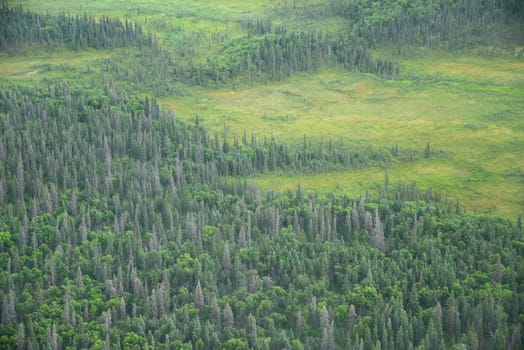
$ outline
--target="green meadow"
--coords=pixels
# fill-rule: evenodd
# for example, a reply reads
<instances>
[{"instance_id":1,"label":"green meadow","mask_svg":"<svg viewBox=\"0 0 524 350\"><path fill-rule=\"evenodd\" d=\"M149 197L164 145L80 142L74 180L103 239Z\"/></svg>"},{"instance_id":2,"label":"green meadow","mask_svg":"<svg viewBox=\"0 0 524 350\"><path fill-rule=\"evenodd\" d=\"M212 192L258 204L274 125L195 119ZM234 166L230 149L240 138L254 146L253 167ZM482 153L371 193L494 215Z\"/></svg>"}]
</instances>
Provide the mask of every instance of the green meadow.
<instances>
[{"instance_id":1,"label":"green meadow","mask_svg":"<svg viewBox=\"0 0 524 350\"><path fill-rule=\"evenodd\" d=\"M190 96L160 99L164 106L174 109L178 116L192 120L197 116L203 125L220 133L241 136L245 130L261 138L272 135L290 142L301 142L304 136L338 140L350 143L379 145L389 147L397 144L401 147L423 149L428 143L436 155L430 159L411 163L398 163L388 170L391 182L416 182L420 188L431 187L453 200L460 199L468 210L489 211L516 217L524 209L524 65L522 61L469 57L465 56L413 60L404 62L406 79L382 80L373 76L333 70L310 75L301 75L286 81L234 90L211 91L197 90ZM314 175L298 175L274 174L253 180L266 189L284 189L295 188L299 182L302 187L312 190L346 192L355 196L383 184L385 170L372 168Z\"/></svg>"},{"instance_id":2,"label":"green meadow","mask_svg":"<svg viewBox=\"0 0 524 350\"><path fill-rule=\"evenodd\" d=\"M54 76L61 78L65 76L68 70L77 70L81 67L80 71L96 67L100 60L111 57L118 50L98 50L91 49L81 52L68 51L64 52L48 53L43 52L20 56L0 56L0 78L6 79L13 78L24 78L37 80ZM54 67L52 72L50 67Z\"/></svg>"},{"instance_id":3,"label":"green meadow","mask_svg":"<svg viewBox=\"0 0 524 350\"><path fill-rule=\"evenodd\" d=\"M186 96L168 96L157 99L163 106L174 110L178 117L192 122L197 115L203 126L229 137L254 134L259 138L274 136L283 141L297 143L305 136L312 139L341 140L350 144L368 144L424 150L429 143L432 157L414 162L396 163L388 171L391 184L416 182L419 188L430 187L452 201L459 200L467 210L501 214L514 218L524 213L524 61L512 51L490 56L488 48L449 53L433 50L418 51L400 61L401 72L395 79L385 80L373 75L352 72L334 67L309 74L298 74L286 80L217 90L192 87ZM18 1L25 8L39 12L70 13L113 16L138 21L176 55L189 40L194 41L195 61L220 51L222 43L242 35L242 21L259 16L272 19L275 24L285 24L294 29L320 27L338 29L341 24L337 18L321 18L305 23L285 14L293 5L288 1L159 1L106 1L72 2L58 0L44 2ZM101 60L110 57L115 51L91 51L65 52L14 57L0 56L0 78L5 79L31 79L68 77L70 67L83 72L97 69ZM295 188L299 182L303 188L324 192L333 191L358 195L382 186L385 169L369 168L311 175L270 174L251 179L266 190ZM50 64L56 69L45 71ZM389 53L376 51L383 57Z\"/></svg>"}]
</instances>

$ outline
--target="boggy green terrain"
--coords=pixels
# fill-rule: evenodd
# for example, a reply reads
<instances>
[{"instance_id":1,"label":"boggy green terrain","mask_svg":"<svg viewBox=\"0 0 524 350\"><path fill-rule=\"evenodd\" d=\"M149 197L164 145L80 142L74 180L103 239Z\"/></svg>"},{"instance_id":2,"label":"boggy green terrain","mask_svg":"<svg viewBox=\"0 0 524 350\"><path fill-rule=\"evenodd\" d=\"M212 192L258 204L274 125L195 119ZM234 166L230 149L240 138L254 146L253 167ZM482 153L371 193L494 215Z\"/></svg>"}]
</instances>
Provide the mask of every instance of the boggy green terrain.
<instances>
[{"instance_id":1,"label":"boggy green terrain","mask_svg":"<svg viewBox=\"0 0 524 350\"><path fill-rule=\"evenodd\" d=\"M521 349L524 317L524 237L521 218L524 208L524 123L523 7L520 1L275 1L94 1L1 1L0 22L0 349Z\"/></svg>"},{"instance_id":2,"label":"boggy green terrain","mask_svg":"<svg viewBox=\"0 0 524 350\"><path fill-rule=\"evenodd\" d=\"M524 133L522 117L524 98L524 64L511 59L493 59L462 56L425 58L403 63L411 75L401 80L383 80L375 77L340 71L327 71L300 76L281 82L235 90L199 91L189 96L160 99L164 105L175 110L177 114L191 119L198 115L203 124L219 132L226 127L229 133L240 136L246 129L260 136L273 136L293 142L301 142L305 135L315 135L326 140L343 140L348 143L371 144L389 147L396 145L422 149L429 143L435 154L431 158L409 163L393 163L388 172L393 181L415 182L424 187L430 186L445 193L451 198L460 199L469 210L490 211L516 217L522 212L524 193L522 150L524 150ZM256 179L258 184L266 188L276 185L278 189L293 188L299 183L304 187L318 190L345 191L356 195L383 183L384 169L374 167L357 171L351 169L329 174L301 175L276 174ZM484 72L485 76L477 76L477 70Z\"/></svg>"}]
</instances>

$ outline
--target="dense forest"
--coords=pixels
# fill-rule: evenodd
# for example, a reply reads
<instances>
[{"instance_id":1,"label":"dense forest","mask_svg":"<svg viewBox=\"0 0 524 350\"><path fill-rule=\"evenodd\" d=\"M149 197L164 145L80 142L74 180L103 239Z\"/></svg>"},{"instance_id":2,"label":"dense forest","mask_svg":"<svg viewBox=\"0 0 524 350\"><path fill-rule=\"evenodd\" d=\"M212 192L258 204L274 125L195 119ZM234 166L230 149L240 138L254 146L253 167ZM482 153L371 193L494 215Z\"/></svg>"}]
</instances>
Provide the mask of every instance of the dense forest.
<instances>
[{"instance_id":1,"label":"dense forest","mask_svg":"<svg viewBox=\"0 0 524 350\"><path fill-rule=\"evenodd\" d=\"M201 126L197 116L191 124L159 106L154 97L138 97L134 87L150 88L157 97L186 88L283 79L297 72L309 72L330 64L392 78L399 72L394 59L373 58L370 49L391 42L399 52L412 45L444 45L447 49L501 38L510 41L520 34L507 29L522 22L523 10L520 1L391 1L392 9L375 2L333 0L317 6L290 6L283 9L290 17L341 16L353 27L338 33L292 30L266 19L244 20L245 39L226 44L219 55L199 62L188 55L183 60L138 24L105 17L36 14L17 7L3 7L0 12L0 50L10 55L37 50L127 49L103 61L99 71L78 71L69 79L1 82L0 87L0 349L418 349L521 349L523 345L524 299L524 236L522 221L465 212L459 202L452 202L439 192L389 180L387 168L396 162L441 156L440 151L399 146L354 145L337 139L318 139L306 135L301 142L284 142L272 137L212 133ZM315 173L327 170L384 167L384 182L379 191L353 198L337 193L322 195L297 187L286 192L262 191L253 179L261 173Z\"/></svg>"}]
</instances>

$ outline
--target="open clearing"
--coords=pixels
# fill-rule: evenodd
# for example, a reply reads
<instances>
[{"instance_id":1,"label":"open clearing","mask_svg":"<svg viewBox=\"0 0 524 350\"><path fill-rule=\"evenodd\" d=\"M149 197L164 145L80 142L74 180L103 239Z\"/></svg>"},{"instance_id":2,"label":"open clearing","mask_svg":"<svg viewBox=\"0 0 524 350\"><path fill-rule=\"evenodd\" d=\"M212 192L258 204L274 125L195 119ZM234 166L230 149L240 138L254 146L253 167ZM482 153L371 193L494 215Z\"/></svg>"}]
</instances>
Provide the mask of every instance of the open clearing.
<instances>
[{"instance_id":1,"label":"open clearing","mask_svg":"<svg viewBox=\"0 0 524 350\"><path fill-rule=\"evenodd\" d=\"M79 52L74 52L68 51L56 53L43 53L35 55L13 56L0 56L0 78L37 78L43 75L48 76L56 73L57 68L77 67L79 66L87 68L90 65L96 66L95 61L109 57L119 50L98 50L90 49ZM55 72L49 72L46 67L53 66Z\"/></svg>"},{"instance_id":2,"label":"open clearing","mask_svg":"<svg viewBox=\"0 0 524 350\"><path fill-rule=\"evenodd\" d=\"M372 144L390 147L397 144L401 147L421 149L429 142L432 149L444 152L444 156L412 163L395 164L389 171L391 183L416 181L421 189L429 186L453 200L460 198L468 210L489 211L515 217L523 212L524 202L524 64L514 60L494 60L476 57L469 60L461 56L457 61L450 58L428 59L406 62L413 74L427 79L411 79L384 81L372 76L333 70L320 72L312 75L300 75L285 81L240 89L215 91L197 90L190 96L167 98L159 100L167 107L173 108L179 117L191 120L198 116L203 125L222 134L226 129L229 136L242 135L245 130L260 138L272 135L289 142L300 142L304 136L330 138L356 144ZM272 175L253 179L265 189L280 189L295 188L299 182L304 188L348 193L358 195L383 183L384 169L362 169L312 175ZM445 75L440 72L448 68Z\"/></svg>"}]
</instances>

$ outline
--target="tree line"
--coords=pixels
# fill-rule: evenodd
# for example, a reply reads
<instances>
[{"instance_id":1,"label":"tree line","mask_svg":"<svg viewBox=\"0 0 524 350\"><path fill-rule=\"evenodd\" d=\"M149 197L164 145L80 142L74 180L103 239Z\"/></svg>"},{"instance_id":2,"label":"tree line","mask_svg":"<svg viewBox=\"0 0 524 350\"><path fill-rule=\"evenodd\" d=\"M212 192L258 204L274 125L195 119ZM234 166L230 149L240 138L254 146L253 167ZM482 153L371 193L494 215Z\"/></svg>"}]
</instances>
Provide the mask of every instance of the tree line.
<instances>
[{"instance_id":1,"label":"tree line","mask_svg":"<svg viewBox=\"0 0 524 350\"><path fill-rule=\"evenodd\" d=\"M0 49L16 54L40 49L47 50L57 50L61 49L84 50L88 48L101 49L111 49L121 47L132 49L117 53L103 62L103 74L108 75L110 80L130 82L138 87L153 89L158 96L176 93L180 84L214 87L247 84L257 81L281 80L299 72L313 72L327 66L339 65L347 69L376 74L385 77L391 77L398 73L398 67L393 61L373 58L370 52L365 47L346 41L341 33L337 35L314 31L296 33L279 30L261 34L255 37L247 35L240 39L227 42L219 52L202 59L192 56L191 42L189 42L188 54L178 54L164 48L152 37L151 33L145 34L140 24L103 17L99 19L87 15L81 16L38 14L16 7L4 5L0 11ZM246 31L251 32L252 25L246 23Z\"/></svg>"},{"instance_id":2,"label":"tree line","mask_svg":"<svg viewBox=\"0 0 524 350\"><path fill-rule=\"evenodd\" d=\"M53 50L71 49L77 51L89 48L100 49L112 49L120 47L137 46L151 47L154 41L152 36L144 33L140 24L104 16L96 19L92 16L74 16L62 14L57 15L51 14L39 14L25 10L21 6L11 7L4 3L0 10L0 50L17 54L21 54L30 50L32 45L48 51Z\"/></svg>"},{"instance_id":3,"label":"tree line","mask_svg":"<svg viewBox=\"0 0 524 350\"><path fill-rule=\"evenodd\" d=\"M389 1L386 3L377 1L331 0L314 4L305 4L291 3L276 11L277 15L298 19L309 18L316 19L321 18L340 17L348 21L345 30L367 48L381 47L393 45L398 53L404 53L409 47L418 46L443 48L447 50L474 47L478 45L507 46L521 45L524 40L522 33L524 6L519 0L487 0L483 1L469 0L450 1L428 0Z\"/></svg>"}]
</instances>

